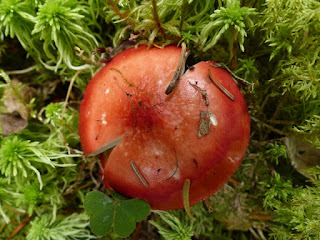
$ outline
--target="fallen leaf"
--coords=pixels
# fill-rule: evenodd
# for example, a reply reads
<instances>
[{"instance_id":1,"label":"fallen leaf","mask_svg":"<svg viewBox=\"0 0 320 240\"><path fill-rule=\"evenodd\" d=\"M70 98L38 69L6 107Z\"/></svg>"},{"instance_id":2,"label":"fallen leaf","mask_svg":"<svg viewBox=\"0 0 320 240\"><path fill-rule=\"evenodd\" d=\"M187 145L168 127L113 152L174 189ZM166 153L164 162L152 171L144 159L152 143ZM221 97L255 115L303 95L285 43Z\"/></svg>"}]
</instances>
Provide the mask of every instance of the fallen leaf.
<instances>
[{"instance_id":1,"label":"fallen leaf","mask_svg":"<svg viewBox=\"0 0 320 240\"><path fill-rule=\"evenodd\" d=\"M287 149L287 153L293 167L300 173L309 178L312 177L307 173L305 171L306 169L320 165L320 150L316 148L301 136L292 135L285 138L285 144Z\"/></svg>"},{"instance_id":2,"label":"fallen leaf","mask_svg":"<svg viewBox=\"0 0 320 240\"><path fill-rule=\"evenodd\" d=\"M31 100L33 96L33 90L31 87L25 86L21 86L19 81L15 79L13 79L11 83L11 87L7 88L4 92L3 99L4 106L5 106L8 113L11 113L18 112L23 120L27 120L29 116L29 111L26 106Z\"/></svg>"},{"instance_id":3,"label":"fallen leaf","mask_svg":"<svg viewBox=\"0 0 320 240\"><path fill-rule=\"evenodd\" d=\"M200 111L200 122L198 130L198 137L200 138L210 133L210 128L211 124L215 126L216 126L216 118L214 114L210 111Z\"/></svg>"},{"instance_id":4,"label":"fallen leaf","mask_svg":"<svg viewBox=\"0 0 320 240\"><path fill-rule=\"evenodd\" d=\"M18 132L24 129L28 125L28 121L22 118L19 113L15 112L13 113L4 113L0 114L0 120L1 124L2 132L3 137L5 137Z\"/></svg>"},{"instance_id":5,"label":"fallen leaf","mask_svg":"<svg viewBox=\"0 0 320 240\"><path fill-rule=\"evenodd\" d=\"M28 86L21 84L17 79L13 79L10 84L5 90L3 96L3 103L6 109L7 113L1 113L0 116L2 135L5 137L18 132L24 129L28 124L29 110L26 105L32 100L34 89Z\"/></svg>"}]
</instances>

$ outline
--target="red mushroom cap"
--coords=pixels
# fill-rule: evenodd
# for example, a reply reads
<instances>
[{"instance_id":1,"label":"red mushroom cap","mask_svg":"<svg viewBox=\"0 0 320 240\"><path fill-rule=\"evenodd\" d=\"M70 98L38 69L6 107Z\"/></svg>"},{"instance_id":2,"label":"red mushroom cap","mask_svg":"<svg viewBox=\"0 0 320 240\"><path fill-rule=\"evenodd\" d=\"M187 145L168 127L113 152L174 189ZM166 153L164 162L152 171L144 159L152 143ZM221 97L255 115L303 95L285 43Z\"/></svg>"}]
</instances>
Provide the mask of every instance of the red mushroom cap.
<instances>
[{"instance_id":1,"label":"red mushroom cap","mask_svg":"<svg viewBox=\"0 0 320 240\"><path fill-rule=\"evenodd\" d=\"M193 205L211 195L219 189L235 171L240 164L248 145L250 129L250 120L245 101L232 77L226 70L214 66L214 62L200 62L182 76L177 86L168 96L164 93L174 75L180 59L181 47L168 46L162 49L152 48L148 50L146 46L127 49L116 56L94 76L88 85L81 105L79 131L82 147L85 154L97 154L111 147L115 146L107 159L102 154L103 162L105 183L117 191L129 197L145 199L150 203L153 209L160 209L165 210L183 208L183 186L186 179L190 179L190 204ZM226 90L225 92L214 82L220 83Z\"/></svg>"}]
</instances>

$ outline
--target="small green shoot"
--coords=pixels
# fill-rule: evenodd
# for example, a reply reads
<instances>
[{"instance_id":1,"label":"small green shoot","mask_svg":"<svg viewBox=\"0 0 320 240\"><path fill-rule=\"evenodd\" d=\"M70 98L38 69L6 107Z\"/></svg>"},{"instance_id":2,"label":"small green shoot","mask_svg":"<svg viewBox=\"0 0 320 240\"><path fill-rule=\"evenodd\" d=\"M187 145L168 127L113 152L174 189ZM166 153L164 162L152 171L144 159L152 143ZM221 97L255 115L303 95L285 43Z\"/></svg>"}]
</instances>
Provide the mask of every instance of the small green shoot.
<instances>
[{"instance_id":1,"label":"small green shoot","mask_svg":"<svg viewBox=\"0 0 320 240\"><path fill-rule=\"evenodd\" d=\"M159 232L163 239L170 240L189 240L193 239L195 232L195 226L198 221L192 221L188 215L182 210L170 211L163 211L155 210L157 211L152 211L160 217L160 219L151 220L148 222L157 228Z\"/></svg>"},{"instance_id":2,"label":"small green shoot","mask_svg":"<svg viewBox=\"0 0 320 240\"><path fill-rule=\"evenodd\" d=\"M183 190L183 202L185 210L187 214L190 218L191 220L195 220L195 219L192 214L191 212L190 205L189 197L190 187L190 183L191 185L190 179L186 179L184 183Z\"/></svg>"},{"instance_id":3,"label":"small green shoot","mask_svg":"<svg viewBox=\"0 0 320 240\"><path fill-rule=\"evenodd\" d=\"M203 29L200 36L200 42L204 52L208 50L214 46L224 35L229 43L229 48L232 48L233 42L238 42L239 45L242 52L244 52L244 39L247 35L246 28L252 28L254 24L251 17L256 14L254 8L244 7L241 6L241 2L237 0L227 0L225 7L221 7L215 10L213 14L210 15L211 20Z\"/></svg>"},{"instance_id":4,"label":"small green shoot","mask_svg":"<svg viewBox=\"0 0 320 240\"><path fill-rule=\"evenodd\" d=\"M279 159L287 159L287 151L285 145L278 145L277 142L269 146L269 148L266 152L266 154L267 158L271 160L276 165L280 164L279 163Z\"/></svg>"},{"instance_id":5,"label":"small green shoot","mask_svg":"<svg viewBox=\"0 0 320 240\"><path fill-rule=\"evenodd\" d=\"M137 199L126 199L112 192L113 199L109 197L103 193L98 191L92 191L86 195L84 201L84 205L85 209L90 216L90 225L92 232L99 236L103 236L107 235L110 231L111 227L113 227L113 230L118 236L123 237L129 236L135 229L136 223L145 219L149 214L150 210L150 206L145 200Z\"/></svg>"}]
</instances>

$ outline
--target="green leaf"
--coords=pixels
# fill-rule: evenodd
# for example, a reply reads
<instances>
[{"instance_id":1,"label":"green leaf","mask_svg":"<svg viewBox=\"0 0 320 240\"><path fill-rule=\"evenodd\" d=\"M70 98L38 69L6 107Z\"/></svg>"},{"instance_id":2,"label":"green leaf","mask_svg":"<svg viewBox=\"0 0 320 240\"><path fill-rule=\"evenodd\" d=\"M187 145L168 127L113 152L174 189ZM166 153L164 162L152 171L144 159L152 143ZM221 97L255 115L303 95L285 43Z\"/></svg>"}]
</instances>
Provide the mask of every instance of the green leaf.
<instances>
[{"instance_id":1,"label":"green leaf","mask_svg":"<svg viewBox=\"0 0 320 240\"><path fill-rule=\"evenodd\" d=\"M144 200L140 199L132 199L125 201L121 202L121 204L120 205L125 209L135 218L136 222L138 222L144 220L148 215L150 211L150 206L148 202ZM133 210L135 211L132 211Z\"/></svg>"},{"instance_id":2,"label":"green leaf","mask_svg":"<svg viewBox=\"0 0 320 240\"><path fill-rule=\"evenodd\" d=\"M88 193L85 198L84 203L85 210L91 215L90 224L91 229L94 234L101 236L105 235L110 231L113 221L114 211L115 209L113 200L109 198L109 197L102 193L97 191L93 191L93 192Z\"/></svg>"},{"instance_id":3,"label":"green leaf","mask_svg":"<svg viewBox=\"0 0 320 240\"><path fill-rule=\"evenodd\" d=\"M133 216L127 211L127 209L120 204L119 205L116 212L114 222L114 232L118 235L122 237L124 237L128 236L134 231L136 224L136 223Z\"/></svg>"},{"instance_id":4,"label":"green leaf","mask_svg":"<svg viewBox=\"0 0 320 240\"><path fill-rule=\"evenodd\" d=\"M126 200L129 199L124 196L120 194L119 193L108 189L107 192L111 195L113 199L118 200Z\"/></svg>"},{"instance_id":5,"label":"green leaf","mask_svg":"<svg viewBox=\"0 0 320 240\"><path fill-rule=\"evenodd\" d=\"M137 222L141 221L147 217L150 211L150 207L149 203L144 200L138 199L129 199L129 200L120 194L113 191L109 191L114 200L109 197L103 193L98 191L94 191L87 194L84 200L84 206L87 213L91 215L90 225L92 232L99 236L103 236L107 234L110 230L112 225L115 233L121 237L129 236L134 230Z\"/></svg>"},{"instance_id":6,"label":"green leaf","mask_svg":"<svg viewBox=\"0 0 320 240\"><path fill-rule=\"evenodd\" d=\"M129 236L134 230L137 222L144 220L148 215L150 211L150 206L145 200L137 199L131 199L129 200L120 202L117 208L117 210L115 215L114 226L114 230L116 234L122 237Z\"/></svg>"}]
</instances>

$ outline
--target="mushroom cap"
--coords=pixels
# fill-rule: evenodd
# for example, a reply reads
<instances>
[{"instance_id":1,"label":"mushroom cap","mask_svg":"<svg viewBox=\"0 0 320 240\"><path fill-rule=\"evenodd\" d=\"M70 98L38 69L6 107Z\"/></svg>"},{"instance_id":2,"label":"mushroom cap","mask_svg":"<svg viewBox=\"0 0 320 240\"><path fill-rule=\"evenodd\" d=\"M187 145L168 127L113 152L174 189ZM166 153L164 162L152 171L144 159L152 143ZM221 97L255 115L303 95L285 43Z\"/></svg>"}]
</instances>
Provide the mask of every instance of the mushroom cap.
<instances>
[{"instance_id":1,"label":"mushroom cap","mask_svg":"<svg viewBox=\"0 0 320 240\"><path fill-rule=\"evenodd\" d=\"M79 135L84 153L88 155L97 154L115 145L109 156L101 155L104 171L104 181L106 185L128 197L139 198L147 200L153 209L165 210L183 208L183 186L186 179L190 179L190 205L193 205L215 193L228 179L235 171L240 164L248 145L250 130L250 120L245 101L233 78L226 70L213 66L214 62L201 62L195 65L193 69L187 70L171 94L166 95L165 91L175 73L180 58L181 48L173 46L169 46L162 49L152 48L148 50L145 45L125 50L116 56L94 76L88 85L80 109ZM222 85L234 96L234 101L229 97L209 79L209 69L213 78Z\"/></svg>"}]
</instances>

